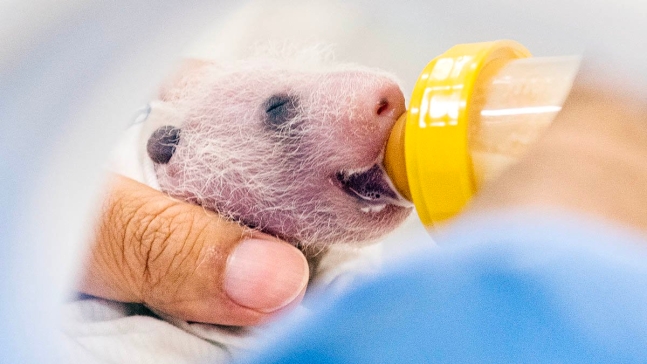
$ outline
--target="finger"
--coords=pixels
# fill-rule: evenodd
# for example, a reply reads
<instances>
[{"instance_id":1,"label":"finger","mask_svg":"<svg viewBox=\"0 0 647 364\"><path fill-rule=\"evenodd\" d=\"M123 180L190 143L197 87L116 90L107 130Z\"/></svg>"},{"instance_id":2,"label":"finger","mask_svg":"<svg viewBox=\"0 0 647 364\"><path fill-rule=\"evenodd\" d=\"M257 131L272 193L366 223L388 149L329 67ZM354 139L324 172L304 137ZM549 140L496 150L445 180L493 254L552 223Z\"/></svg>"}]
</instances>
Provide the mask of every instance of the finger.
<instances>
[{"instance_id":1,"label":"finger","mask_svg":"<svg viewBox=\"0 0 647 364\"><path fill-rule=\"evenodd\" d=\"M162 193L125 177L115 176L101 213L84 276L80 283L81 291L105 298L127 302L141 302L152 308L188 321L206 322L227 325L250 325L265 320L274 312L301 299L308 280L308 265L302 253L291 245L224 219L197 206L173 199Z\"/></svg>"}]
</instances>

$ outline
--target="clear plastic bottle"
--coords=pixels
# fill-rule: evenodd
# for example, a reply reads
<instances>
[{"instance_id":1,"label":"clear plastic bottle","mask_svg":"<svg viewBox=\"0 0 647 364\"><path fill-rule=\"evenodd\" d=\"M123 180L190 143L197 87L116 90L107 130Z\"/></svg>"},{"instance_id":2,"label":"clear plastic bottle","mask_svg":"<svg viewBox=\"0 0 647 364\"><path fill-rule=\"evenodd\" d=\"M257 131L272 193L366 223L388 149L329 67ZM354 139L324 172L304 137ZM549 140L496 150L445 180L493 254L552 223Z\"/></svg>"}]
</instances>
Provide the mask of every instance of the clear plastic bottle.
<instances>
[{"instance_id":1,"label":"clear plastic bottle","mask_svg":"<svg viewBox=\"0 0 647 364\"><path fill-rule=\"evenodd\" d=\"M399 192L414 203L422 221L427 228L460 212L474 192L517 160L550 124L559 111L570 90L579 66L579 57L546 57L530 58L530 53L518 43L509 41L456 45L429 63L417 81L407 113L398 120L388 141L385 157L385 168Z\"/></svg>"}]
</instances>

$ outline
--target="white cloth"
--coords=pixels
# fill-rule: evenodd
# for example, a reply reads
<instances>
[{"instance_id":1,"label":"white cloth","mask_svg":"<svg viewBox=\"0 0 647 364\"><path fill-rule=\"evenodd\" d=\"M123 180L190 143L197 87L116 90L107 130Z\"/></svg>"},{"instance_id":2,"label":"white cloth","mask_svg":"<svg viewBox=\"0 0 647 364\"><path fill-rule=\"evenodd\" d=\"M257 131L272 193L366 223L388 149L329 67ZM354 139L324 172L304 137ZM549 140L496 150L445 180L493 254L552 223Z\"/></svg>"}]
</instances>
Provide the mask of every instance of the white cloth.
<instances>
[{"instance_id":1,"label":"white cloth","mask_svg":"<svg viewBox=\"0 0 647 364\"><path fill-rule=\"evenodd\" d=\"M235 357L256 349L258 340L263 340L264 327L246 328L190 323L168 317L161 318L155 315L142 305L120 303L97 298L84 296L65 304L62 317L62 330L70 363L93 363L108 364L127 363L131 364L194 363L226 363ZM368 275L379 265L379 246L372 246L356 253L336 252L323 258L321 264L327 270L318 274L317 290L324 289L337 293L341 292L356 278L364 273ZM309 310L302 305L289 315L307 315ZM344 257L344 263L337 260Z\"/></svg>"},{"instance_id":2,"label":"white cloth","mask_svg":"<svg viewBox=\"0 0 647 364\"><path fill-rule=\"evenodd\" d=\"M205 362L218 363L227 362L231 354L222 346L215 345L197 336L192 335L169 323L145 313L145 308L140 305L119 303L95 298L86 298L67 303L64 308L62 327L70 363L131 363L135 364L188 363L200 363Z\"/></svg>"}]
</instances>

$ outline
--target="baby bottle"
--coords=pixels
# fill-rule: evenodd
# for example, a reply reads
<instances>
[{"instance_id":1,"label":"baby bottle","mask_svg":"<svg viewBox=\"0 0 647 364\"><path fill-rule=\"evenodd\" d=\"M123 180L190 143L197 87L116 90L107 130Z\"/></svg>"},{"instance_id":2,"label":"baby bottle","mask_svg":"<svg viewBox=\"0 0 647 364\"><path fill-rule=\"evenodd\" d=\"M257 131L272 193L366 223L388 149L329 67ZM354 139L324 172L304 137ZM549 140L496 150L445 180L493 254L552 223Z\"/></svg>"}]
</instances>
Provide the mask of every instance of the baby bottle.
<instances>
[{"instance_id":1,"label":"baby bottle","mask_svg":"<svg viewBox=\"0 0 647 364\"><path fill-rule=\"evenodd\" d=\"M517 160L552 121L560 109L569 92L580 62L579 57L542 57L532 58L528 50L518 43L511 41L496 41L483 43L457 45L430 62L423 71L416 82L408 110L397 122L391 133L385 152L385 169L400 193L413 202L424 225L428 228L457 214L479 188Z\"/></svg>"}]
</instances>

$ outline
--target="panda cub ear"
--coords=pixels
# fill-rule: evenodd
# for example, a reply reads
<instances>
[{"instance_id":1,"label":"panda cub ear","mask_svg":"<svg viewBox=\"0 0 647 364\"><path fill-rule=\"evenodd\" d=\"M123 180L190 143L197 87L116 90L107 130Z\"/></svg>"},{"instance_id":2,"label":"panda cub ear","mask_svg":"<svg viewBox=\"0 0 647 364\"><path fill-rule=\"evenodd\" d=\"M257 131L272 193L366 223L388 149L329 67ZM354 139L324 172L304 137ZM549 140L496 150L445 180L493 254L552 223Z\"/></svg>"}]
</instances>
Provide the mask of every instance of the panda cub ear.
<instances>
[{"instance_id":1,"label":"panda cub ear","mask_svg":"<svg viewBox=\"0 0 647 364\"><path fill-rule=\"evenodd\" d=\"M164 164L168 163L173 155L180 140L180 128L169 125L161 126L153 132L149 138L147 144L147 151L148 155L153 162L157 164Z\"/></svg>"},{"instance_id":2,"label":"panda cub ear","mask_svg":"<svg viewBox=\"0 0 647 364\"><path fill-rule=\"evenodd\" d=\"M159 90L158 98L162 101L167 102L172 102L176 101L182 97L187 89L191 89L195 84L200 82L203 72L210 66L216 64L212 61L196 59L183 59L175 68L171 75L164 80Z\"/></svg>"}]
</instances>

